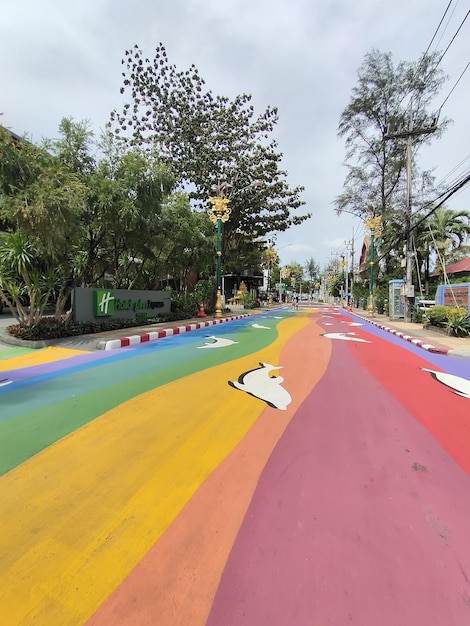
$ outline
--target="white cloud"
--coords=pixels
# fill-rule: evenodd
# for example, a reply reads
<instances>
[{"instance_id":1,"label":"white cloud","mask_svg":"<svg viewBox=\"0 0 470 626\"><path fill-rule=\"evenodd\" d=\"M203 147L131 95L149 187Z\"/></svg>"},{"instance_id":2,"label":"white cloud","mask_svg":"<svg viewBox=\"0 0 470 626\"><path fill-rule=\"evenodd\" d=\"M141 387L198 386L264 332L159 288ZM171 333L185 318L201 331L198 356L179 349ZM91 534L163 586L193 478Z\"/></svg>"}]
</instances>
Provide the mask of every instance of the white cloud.
<instances>
[{"instance_id":1,"label":"white cloud","mask_svg":"<svg viewBox=\"0 0 470 626\"><path fill-rule=\"evenodd\" d=\"M66 3L61 0L4 0L0 30L2 90L1 122L19 133L29 133L36 139L55 136L62 116L91 120L96 131L103 127L111 110L120 104L121 60L126 49L137 43L151 59L159 41L165 45L171 62L183 70L194 63L210 89L230 97L243 92L252 94L256 110L261 113L268 105L279 107L280 118L276 134L291 184L305 186L306 209L314 214L311 221L278 236L278 245L293 243L281 253L288 253L302 263L312 256L319 261L342 246L344 241L361 232L362 225L349 216L336 216L333 207L334 198L341 193L344 176L344 144L336 138L339 116L348 103L363 56L374 47L393 53L394 60L415 60L425 50L445 8L427 1L389 0L339 0L318 4L307 0L186 0L158 1L84 0L78 3ZM469 130L468 99L470 76L465 76L442 112L456 120L452 128L433 146L420 149L420 165L434 168L441 179L469 154L468 141ZM452 76L443 98L464 68L468 55L468 29L457 37L443 61L443 69ZM464 7L459 7L440 44L445 48L463 16ZM448 204L456 208L470 205L468 189Z\"/></svg>"}]
</instances>

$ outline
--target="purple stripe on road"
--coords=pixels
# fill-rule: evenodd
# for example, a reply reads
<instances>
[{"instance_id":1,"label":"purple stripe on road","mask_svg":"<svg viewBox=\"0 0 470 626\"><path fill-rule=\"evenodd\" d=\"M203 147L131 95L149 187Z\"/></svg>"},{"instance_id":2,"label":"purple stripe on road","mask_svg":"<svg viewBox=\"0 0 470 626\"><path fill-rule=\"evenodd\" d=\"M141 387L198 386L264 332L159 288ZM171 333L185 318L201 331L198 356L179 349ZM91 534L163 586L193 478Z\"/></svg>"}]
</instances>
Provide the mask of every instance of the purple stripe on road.
<instances>
[{"instance_id":1,"label":"purple stripe on road","mask_svg":"<svg viewBox=\"0 0 470 626\"><path fill-rule=\"evenodd\" d=\"M468 538L470 515L470 479L402 406L356 363L345 346L336 343L328 371L298 411L274 451L262 475L224 571L206 626L312 626L356 624L362 626L437 626L470 624L470 542Z\"/></svg>"}]
</instances>

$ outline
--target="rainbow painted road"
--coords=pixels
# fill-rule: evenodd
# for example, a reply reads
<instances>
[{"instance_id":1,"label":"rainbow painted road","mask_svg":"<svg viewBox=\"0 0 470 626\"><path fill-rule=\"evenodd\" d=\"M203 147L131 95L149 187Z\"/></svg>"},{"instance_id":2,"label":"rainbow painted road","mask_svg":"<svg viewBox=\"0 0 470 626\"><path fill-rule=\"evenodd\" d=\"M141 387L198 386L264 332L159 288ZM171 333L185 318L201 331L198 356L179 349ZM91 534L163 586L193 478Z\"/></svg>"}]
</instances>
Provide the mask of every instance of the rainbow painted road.
<instances>
[{"instance_id":1,"label":"rainbow painted road","mask_svg":"<svg viewBox=\"0 0 470 626\"><path fill-rule=\"evenodd\" d=\"M88 353L58 348L0 351L0 621L3 626L138 626L347 626L469 626L470 617L470 360L432 354L338 309L317 307L298 311L274 310L208 329L123 349Z\"/></svg>"}]
</instances>

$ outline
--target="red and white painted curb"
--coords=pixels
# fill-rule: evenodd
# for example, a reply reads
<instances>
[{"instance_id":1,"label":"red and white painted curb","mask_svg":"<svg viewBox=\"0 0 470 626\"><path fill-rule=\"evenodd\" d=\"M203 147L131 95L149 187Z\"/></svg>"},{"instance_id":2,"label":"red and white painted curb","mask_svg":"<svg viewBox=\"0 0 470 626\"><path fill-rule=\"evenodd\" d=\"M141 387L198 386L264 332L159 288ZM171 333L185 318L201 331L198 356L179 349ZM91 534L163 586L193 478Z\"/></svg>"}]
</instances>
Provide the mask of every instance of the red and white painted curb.
<instances>
[{"instance_id":1,"label":"red and white painted curb","mask_svg":"<svg viewBox=\"0 0 470 626\"><path fill-rule=\"evenodd\" d=\"M249 314L246 314L198 322L170 328L153 331L145 333L117 339L99 341L97 348L105 350L110 350L148 342L167 337L185 333L190 331L208 327L226 322L249 317Z\"/></svg>"},{"instance_id":2,"label":"red and white painted curb","mask_svg":"<svg viewBox=\"0 0 470 626\"><path fill-rule=\"evenodd\" d=\"M433 353L447 355L451 349L448 348L439 348L404 333L395 329L385 326L372 320L369 320L365 318L361 318L376 326L409 342L421 348Z\"/></svg>"}]
</instances>

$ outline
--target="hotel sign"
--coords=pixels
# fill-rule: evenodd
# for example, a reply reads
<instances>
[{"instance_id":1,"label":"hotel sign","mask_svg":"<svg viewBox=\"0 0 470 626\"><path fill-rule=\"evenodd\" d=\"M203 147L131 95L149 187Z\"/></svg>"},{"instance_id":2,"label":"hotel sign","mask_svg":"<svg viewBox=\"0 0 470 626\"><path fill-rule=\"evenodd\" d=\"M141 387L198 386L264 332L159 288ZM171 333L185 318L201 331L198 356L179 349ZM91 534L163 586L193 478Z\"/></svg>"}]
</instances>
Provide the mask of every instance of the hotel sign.
<instances>
[{"instance_id":1,"label":"hotel sign","mask_svg":"<svg viewBox=\"0 0 470 626\"><path fill-rule=\"evenodd\" d=\"M148 318L153 318L160 314L165 314L171 312L171 299L169 291L155 291L112 289L94 289L76 288L73 292L72 300L73 318L75 322L92 321L103 321L109 319L135 319L143 321Z\"/></svg>"}]
</instances>

